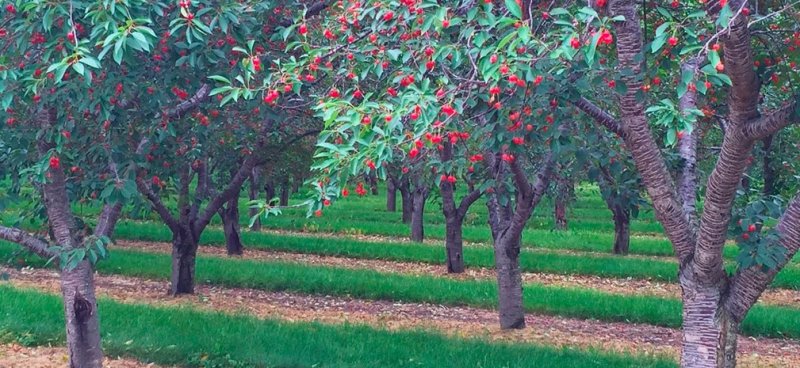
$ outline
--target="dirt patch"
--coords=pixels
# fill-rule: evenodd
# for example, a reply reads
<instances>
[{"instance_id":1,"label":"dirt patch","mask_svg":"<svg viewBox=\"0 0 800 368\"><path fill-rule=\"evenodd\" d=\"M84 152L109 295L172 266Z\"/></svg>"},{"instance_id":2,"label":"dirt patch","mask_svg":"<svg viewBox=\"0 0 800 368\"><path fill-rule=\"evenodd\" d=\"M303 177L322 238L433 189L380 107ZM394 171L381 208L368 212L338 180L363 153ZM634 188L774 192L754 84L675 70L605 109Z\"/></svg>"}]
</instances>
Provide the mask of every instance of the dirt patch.
<instances>
[{"instance_id":1,"label":"dirt patch","mask_svg":"<svg viewBox=\"0 0 800 368\"><path fill-rule=\"evenodd\" d=\"M246 249L244 259L292 262L311 265L330 266L354 269L370 269L382 272L435 276L462 280L495 279L494 270L486 268L468 268L463 274L448 274L444 266L421 263L362 259L306 254L250 249ZM629 278L625 279L578 275L563 275L540 273L523 273L523 282L570 288L590 289L610 293L626 295L644 295L674 298L680 298L680 287L676 284ZM796 307L800 306L800 291L785 289L769 289L761 296L759 303L765 304L791 306ZM166 243L119 241L118 245L124 248L132 248L150 252L167 253L171 252L171 245ZM220 247L208 246L201 246L199 252L204 255L220 257L227 257L226 250Z\"/></svg>"},{"instance_id":2,"label":"dirt patch","mask_svg":"<svg viewBox=\"0 0 800 368\"><path fill-rule=\"evenodd\" d=\"M68 356L66 347L26 347L16 344L0 344L0 368L62 368L66 365ZM104 367L111 368L156 368L160 366L153 364L146 364L131 359L111 358L107 357L104 361Z\"/></svg>"},{"instance_id":3,"label":"dirt patch","mask_svg":"<svg viewBox=\"0 0 800 368\"><path fill-rule=\"evenodd\" d=\"M529 342L561 347L565 346L631 353L664 355L677 359L680 343L680 330L637 324L614 323L527 314L526 320L528 328L517 331L501 331L497 326L497 312L474 308L456 307L419 303L401 303L386 301L374 301L325 296L314 296L280 292L271 292L249 289L227 288L199 285L195 295L178 298L166 296L167 283L136 278L98 275L96 279L98 294L125 302L139 302L157 305L186 305L198 308L234 313L244 312L262 318L275 318L290 321L316 321L333 324L348 323L359 323L386 329L423 329L437 331L453 336L517 342ZM777 367L800 366L800 341L739 337L739 361L741 367ZM51 270L31 269L16 270L0 268L9 274L11 283L16 286L34 288L55 293L59 290L58 275Z\"/></svg>"}]
</instances>

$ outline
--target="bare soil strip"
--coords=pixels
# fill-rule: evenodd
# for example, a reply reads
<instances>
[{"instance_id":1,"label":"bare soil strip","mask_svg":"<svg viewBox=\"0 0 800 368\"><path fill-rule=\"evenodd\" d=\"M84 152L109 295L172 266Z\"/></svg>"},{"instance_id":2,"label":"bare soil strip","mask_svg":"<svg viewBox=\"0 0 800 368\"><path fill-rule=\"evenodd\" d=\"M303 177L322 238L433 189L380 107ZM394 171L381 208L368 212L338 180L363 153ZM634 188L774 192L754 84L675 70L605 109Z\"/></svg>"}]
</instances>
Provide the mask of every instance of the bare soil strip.
<instances>
[{"instance_id":1,"label":"bare soil strip","mask_svg":"<svg viewBox=\"0 0 800 368\"><path fill-rule=\"evenodd\" d=\"M67 362L67 349L64 347L26 347L16 344L0 344L0 368L64 368ZM154 364L146 364L131 359L113 358L107 357L104 362L104 367L111 368L159 368Z\"/></svg>"},{"instance_id":2,"label":"bare soil strip","mask_svg":"<svg viewBox=\"0 0 800 368\"><path fill-rule=\"evenodd\" d=\"M497 326L497 312L474 308L382 301L373 301L335 297L303 295L281 292L268 292L250 289L224 288L200 285L195 295L178 298L168 297L166 284L138 278L98 275L96 279L98 294L125 302L139 302L154 305L187 306L230 313L245 313L261 318L274 318L289 321L316 321L333 324L354 323L392 330L405 329L420 329L436 331L452 336L500 341L537 343L560 347L564 346L630 353L664 355L677 359L680 343L680 330L639 324L611 323L527 314L527 329L516 331L501 331ZM739 361L741 367L800 367L800 341L739 337ZM57 293L59 289L58 275L51 270L35 269L16 270L0 266L0 272L9 273L11 285Z\"/></svg>"},{"instance_id":3,"label":"bare soil strip","mask_svg":"<svg viewBox=\"0 0 800 368\"><path fill-rule=\"evenodd\" d=\"M462 280L489 279L495 278L494 270L486 268L468 268L463 274L448 274L444 266L421 263L363 259L272 251L257 249L246 249L243 259L280 261L323 266L331 266L354 269L370 269L382 272L435 276ZM580 275L562 275L542 273L523 273L523 281L527 283L536 283L567 288L580 288L625 295L644 295L675 298L680 298L681 288L676 284L637 279L622 279ZM800 291L784 289L768 289L761 297L759 303L773 305L800 307ZM133 248L150 252L167 253L171 252L171 244L165 243L118 241L119 246L126 248ZM199 252L204 255L226 257L226 251L223 247L201 246Z\"/></svg>"}]
</instances>

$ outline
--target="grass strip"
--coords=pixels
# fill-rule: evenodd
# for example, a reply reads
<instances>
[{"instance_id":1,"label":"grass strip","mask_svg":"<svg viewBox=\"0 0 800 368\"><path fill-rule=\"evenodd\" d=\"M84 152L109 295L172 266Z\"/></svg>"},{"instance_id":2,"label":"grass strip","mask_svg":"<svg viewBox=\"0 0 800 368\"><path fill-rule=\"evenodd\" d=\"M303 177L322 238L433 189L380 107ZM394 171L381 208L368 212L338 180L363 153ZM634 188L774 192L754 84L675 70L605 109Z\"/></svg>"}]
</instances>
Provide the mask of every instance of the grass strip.
<instances>
[{"instance_id":1,"label":"grass strip","mask_svg":"<svg viewBox=\"0 0 800 368\"><path fill-rule=\"evenodd\" d=\"M291 236L245 231L240 234L242 240L248 247L256 249L320 255L407 262L416 262L432 264L446 264L444 248L416 243L408 243L402 244L359 241L350 239L318 238L310 236ZM678 270L676 262L658 259L648 259L595 254L565 254L542 252L521 252L520 257L520 267L525 272L532 272L571 275L589 275L603 277L645 279L668 282L676 282ZM115 235L120 238L135 240L166 242L171 241L171 233L165 225L151 223L140 223L127 221L118 224ZM490 268L494 267L494 251L488 247L464 247L464 259L466 267L479 267ZM782 270L773 283L773 287L792 289L800 289L800 268L790 266ZM225 244L224 233L216 229L208 229L202 234L201 243L218 246Z\"/></svg>"},{"instance_id":2,"label":"grass strip","mask_svg":"<svg viewBox=\"0 0 800 368\"><path fill-rule=\"evenodd\" d=\"M208 366L214 360L226 367L417 367L519 367L542 366L569 367L674 367L675 363L666 359L570 349L564 349L528 344L508 344L450 338L435 333L418 331L392 332L356 325L327 325L315 323L291 323L274 320L262 320L242 315L229 315L183 308L169 308L120 303L102 298L99 302L103 343L106 354L128 356L165 365ZM35 343L44 344L64 341L63 305L57 296L0 285L0 325L6 333L32 335ZM200 356L211 356L205 363L200 363Z\"/></svg>"},{"instance_id":3,"label":"grass strip","mask_svg":"<svg viewBox=\"0 0 800 368\"><path fill-rule=\"evenodd\" d=\"M302 265L293 263L202 257L197 258L197 282L232 287L250 288L273 291L289 291L308 294L333 295L367 299L430 303L457 306L463 305L484 308L496 308L497 290L494 282L487 280L455 280L438 277L384 273L371 270ZM621 322L641 323L676 328L681 325L681 303L678 299L647 296L627 296L582 289L526 284L523 295L526 311L560 316ZM105 274L115 274L161 280L168 280L170 273L170 255L123 250L116 250L111 258L98 264L98 271ZM742 333L757 336L800 338L800 309L760 305L753 308L742 325ZM6 243L0 245L0 256L7 257L19 247ZM41 266L44 261L31 259L30 264Z\"/></svg>"}]
</instances>

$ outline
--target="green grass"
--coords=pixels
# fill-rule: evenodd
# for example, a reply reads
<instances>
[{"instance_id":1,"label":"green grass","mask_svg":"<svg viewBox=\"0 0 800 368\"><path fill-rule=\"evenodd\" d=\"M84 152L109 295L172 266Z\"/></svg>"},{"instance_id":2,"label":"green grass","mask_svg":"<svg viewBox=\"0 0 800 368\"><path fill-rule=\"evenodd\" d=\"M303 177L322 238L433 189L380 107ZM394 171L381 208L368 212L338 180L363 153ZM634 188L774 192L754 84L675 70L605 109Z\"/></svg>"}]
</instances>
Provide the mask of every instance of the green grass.
<instances>
[{"instance_id":1,"label":"green grass","mask_svg":"<svg viewBox=\"0 0 800 368\"><path fill-rule=\"evenodd\" d=\"M464 305L493 309L497 303L497 286L492 280L455 280L446 278L385 273L373 271L314 266L280 262L201 257L197 258L197 281L229 287L242 287L273 291L289 291L310 294L333 295L368 299L431 303L457 306ZM527 311L560 316L648 324L670 327L679 327L681 323L681 302L677 299L642 296L627 296L580 289L543 286L538 284L527 284L524 291L524 305ZM111 258L98 264L98 272L103 273L167 280L170 272L170 255L121 250L115 250ZM742 332L747 335L800 338L800 310L773 306L755 306L743 323ZM0 245L0 256L7 259L17 247L6 243ZM43 261L32 261L40 267Z\"/></svg>"},{"instance_id":2,"label":"green grass","mask_svg":"<svg viewBox=\"0 0 800 368\"><path fill-rule=\"evenodd\" d=\"M244 366L267 367L521 367L541 366L562 367L674 367L675 363L664 358L636 357L570 349L557 349L529 344L507 344L447 338L435 333L418 331L404 332L391 332L353 325L327 325L312 323L290 323L272 320L259 320L251 317L198 311L186 308L166 308L118 303L110 300L99 300L99 307L104 348L107 354L129 356L166 365L198 366L196 358L203 354L238 362ZM18 335L31 334L35 343L63 342L63 306L57 296L0 286L0 327L7 333Z\"/></svg>"},{"instance_id":3,"label":"green grass","mask_svg":"<svg viewBox=\"0 0 800 368\"><path fill-rule=\"evenodd\" d=\"M409 262L418 262L443 265L445 261L444 247L413 243L400 244L384 242L365 242L349 239L322 238L310 236L291 236L245 231L240 234L246 247L257 249L322 255ZM604 277L646 279L668 282L677 282L677 263L673 261L597 254L562 254L550 252L538 252L524 251L519 258L522 271L559 274L590 275ZM150 241L170 241L172 235L165 226L159 224L123 222L117 226L116 236L120 238ZM466 267L494 268L494 253L490 247L464 247L464 258ZM772 287L800 289L800 268L791 266L783 269L774 282ZM225 245L224 235L221 230L209 229L202 234L201 242L205 244Z\"/></svg>"}]
</instances>

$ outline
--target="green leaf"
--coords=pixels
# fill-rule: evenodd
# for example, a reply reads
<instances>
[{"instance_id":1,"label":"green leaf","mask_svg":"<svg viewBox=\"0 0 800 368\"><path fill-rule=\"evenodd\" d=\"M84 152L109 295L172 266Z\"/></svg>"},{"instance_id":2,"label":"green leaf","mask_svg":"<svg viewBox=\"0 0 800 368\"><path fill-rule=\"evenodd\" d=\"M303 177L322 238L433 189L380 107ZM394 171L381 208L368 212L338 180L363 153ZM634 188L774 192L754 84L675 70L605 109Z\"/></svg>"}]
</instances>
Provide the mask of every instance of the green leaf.
<instances>
[{"instance_id":1,"label":"green leaf","mask_svg":"<svg viewBox=\"0 0 800 368\"><path fill-rule=\"evenodd\" d=\"M519 5L520 4L517 4L515 0L505 0L505 5L506 7L512 15L519 19L522 19L522 11Z\"/></svg>"}]
</instances>

